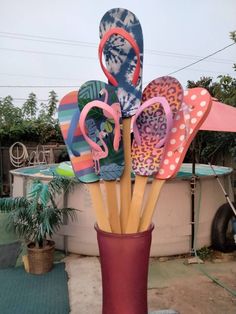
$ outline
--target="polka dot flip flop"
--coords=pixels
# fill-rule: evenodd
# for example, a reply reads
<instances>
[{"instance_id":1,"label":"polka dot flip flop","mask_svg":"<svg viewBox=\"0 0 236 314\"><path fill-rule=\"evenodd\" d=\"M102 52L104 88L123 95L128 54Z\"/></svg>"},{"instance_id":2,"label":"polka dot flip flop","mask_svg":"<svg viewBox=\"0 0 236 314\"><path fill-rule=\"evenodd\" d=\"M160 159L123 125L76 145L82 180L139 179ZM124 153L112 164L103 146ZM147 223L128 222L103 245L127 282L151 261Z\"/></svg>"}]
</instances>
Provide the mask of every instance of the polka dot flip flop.
<instances>
[{"instance_id":1,"label":"polka dot flip flop","mask_svg":"<svg viewBox=\"0 0 236 314\"><path fill-rule=\"evenodd\" d=\"M207 90L202 88L193 88L185 91L182 105L178 113L174 119L173 126L169 135L163 156L159 172L156 176L156 179L167 179L172 177L176 175L180 167L188 149L197 132L202 124L206 118L211 108L211 97Z\"/></svg>"},{"instance_id":2,"label":"polka dot flip flop","mask_svg":"<svg viewBox=\"0 0 236 314\"><path fill-rule=\"evenodd\" d=\"M200 88L194 88L186 91L185 90L183 102L174 119L173 125L168 137L160 166L160 169L152 183L151 190L148 197L148 200L143 210L139 228L139 232L146 230L150 225L156 204L165 180L170 178L176 175L181 165L190 144L191 143L200 127L206 118L211 108L211 97L207 90Z\"/></svg>"}]
</instances>

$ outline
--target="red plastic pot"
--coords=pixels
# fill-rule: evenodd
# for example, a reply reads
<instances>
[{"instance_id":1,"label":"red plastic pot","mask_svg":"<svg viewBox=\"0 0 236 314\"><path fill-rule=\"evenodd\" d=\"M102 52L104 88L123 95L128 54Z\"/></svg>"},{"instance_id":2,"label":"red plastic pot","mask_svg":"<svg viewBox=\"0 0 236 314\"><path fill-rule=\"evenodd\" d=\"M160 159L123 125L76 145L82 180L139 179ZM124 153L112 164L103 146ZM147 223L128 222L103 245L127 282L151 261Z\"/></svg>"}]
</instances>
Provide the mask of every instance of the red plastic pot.
<instances>
[{"instance_id":1,"label":"red plastic pot","mask_svg":"<svg viewBox=\"0 0 236 314\"><path fill-rule=\"evenodd\" d=\"M149 258L152 235L154 225L150 226L149 230L143 232L131 234L118 234L101 231L96 224L97 237L100 255L102 279L103 297L103 305L102 314L148 314L147 297L147 288L148 274Z\"/></svg>"}]
</instances>

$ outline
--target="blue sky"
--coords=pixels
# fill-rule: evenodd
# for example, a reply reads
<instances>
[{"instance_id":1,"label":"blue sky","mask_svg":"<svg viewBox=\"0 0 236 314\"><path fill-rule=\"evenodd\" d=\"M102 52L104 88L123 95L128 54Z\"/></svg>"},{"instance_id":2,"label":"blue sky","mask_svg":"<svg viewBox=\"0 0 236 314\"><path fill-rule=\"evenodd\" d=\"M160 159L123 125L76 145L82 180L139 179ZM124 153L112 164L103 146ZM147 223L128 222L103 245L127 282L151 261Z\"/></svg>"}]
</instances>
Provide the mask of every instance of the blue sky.
<instances>
[{"instance_id":1,"label":"blue sky","mask_svg":"<svg viewBox=\"0 0 236 314\"><path fill-rule=\"evenodd\" d=\"M0 88L0 97L11 95L19 106L32 90L40 100L47 99L49 90L54 89L60 97L72 90L78 89L81 84L90 79L98 79L107 81L100 68L97 56L97 49L99 41L98 31L100 19L106 11L114 7L124 7L134 12L139 19L143 28L145 53L144 58L144 86L151 80L174 71L232 43L229 37L229 32L236 30L236 0L167 0L163 1L147 0L143 1L125 0L110 1L106 0L93 1L71 0L32 1L28 0L0 0L0 85L15 86L15 85L76 86L60 88L53 87L41 88ZM215 78L221 74L228 74L235 76L232 65L236 60L236 44L209 59L194 66L173 75L185 86L188 79L196 80L202 76L211 76Z\"/></svg>"}]
</instances>

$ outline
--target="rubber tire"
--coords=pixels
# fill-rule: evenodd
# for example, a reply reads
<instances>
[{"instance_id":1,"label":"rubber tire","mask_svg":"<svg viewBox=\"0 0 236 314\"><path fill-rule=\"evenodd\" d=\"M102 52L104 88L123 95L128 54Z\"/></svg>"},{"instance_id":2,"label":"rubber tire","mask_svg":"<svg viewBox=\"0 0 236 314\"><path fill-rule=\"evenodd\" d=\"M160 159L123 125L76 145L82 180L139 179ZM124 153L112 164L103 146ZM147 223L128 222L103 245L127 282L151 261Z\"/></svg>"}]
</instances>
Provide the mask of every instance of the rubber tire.
<instances>
[{"instance_id":1,"label":"rubber tire","mask_svg":"<svg viewBox=\"0 0 236 314\"><path fill-rule=\"evenodd\" d=\"M234 241L233 234L234 233L230 234L230 237L226 234L230 220L234 217L234 215L233 211L228 203L226 203L219 207L217 211L212 224L212 230L211 234L212 238L212 247L217 250L226 253L232 252L236 249L236 245ZM234 205L235 207L235 203L233 203Z\"/></svg>"}]
</instances>

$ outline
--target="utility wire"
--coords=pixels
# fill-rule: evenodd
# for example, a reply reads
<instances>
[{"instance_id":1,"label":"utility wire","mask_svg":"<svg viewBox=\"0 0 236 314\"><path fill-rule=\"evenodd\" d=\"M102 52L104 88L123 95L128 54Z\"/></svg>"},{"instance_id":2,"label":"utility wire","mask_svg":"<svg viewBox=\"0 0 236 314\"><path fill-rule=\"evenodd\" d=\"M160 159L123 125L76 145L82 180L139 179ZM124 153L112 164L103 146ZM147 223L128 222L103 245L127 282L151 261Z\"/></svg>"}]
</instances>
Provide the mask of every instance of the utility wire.
<instances>
[{"instance_id":1,"label":"utility wire","mask_svg":"<svg viewBox=\"0 0 236 314\"><path fill-rule=\"evenodd\" d=\"M97 60L97 58L93 57L86 56L72 55L57 53L53 53L41 51L29 50L18 49L8 48L0 47L0 50L11 51L26 53L39 54L47 55L58 56L68 57L75 58L86 59L93 60Z\"/></svg>"},{"instance_id":2,"label":"utility wire","mask_svg":"<svg viewBox=\"0 0 236 314\"><path fill-rule=\"evenodd\" d=\"M54 53L51 53L39 51L32 51L15 49L7 48L0 48L1 50L14 51L28 53L44 54L51 55L63 56L70 57L95 60L97 59L93 57L89 57L70 55ZM236 43L232 43L198 60L179 69L175 71L169 73L166 75L171 75L179 72L190 67L203 61L224 50L234 45ZM11 87L18 88L16 87L23 88L31 88L29 87L36 88L48 88L52 87L57 88L78 87L77 85L73 86L42 86L38 85L24 86L20 86L2 85L1 87ZM212 72L214 71L210 71L204 70L206 72ZM191 69L196 71L198 69ZM217 72L215 73L219 73L221 72ZM198 71L200 71L199 68Z\"/></svg>"},{"instance_id":3,"label":"utility wire","mask_svg":"<svg viewBox=\"0 0 236 314\"><path fill-rule=\"evenodd\" d=\"M228 45L208 55L196 61L181 68L175 71L169 73L166 75L171 75L179 72L194 65L199 63L203 61L220 52L236 44L236 43L232 43Z\"/></svg>"},{"instance_id":4,"label":"utility wire","mask_svg":"<svg viewBox=\"0 0 236 314\"><path fill-rule=\"evenodd\" d=\"M73 46L81 46L93 48L97 48L98 44L96 43L88 42L84 41L70 40L51 37L41 36L31 35L19 33L1 32L0 33L0 37L3 37L13 39L17 39L33 41L44 42L58 44ZM192 59L201 58L201 56L183 54L179 53L175 53L166 51L161 51L150 49L145 49L145 52L149 54L162 56L188 59ZM220 63L230 64L234 62L233 60L225 59L213 59L209 61L211 62Z\"/></svg>"},{"instance_id":5,"label":"utility wire","mask_svg":"<svg viewBox=\"0 0 236 314\"><path fill-rule=\"evenodd\" d=\"M45 85L0 85L0 88L74 88L74 87L78 88L81 86L79 85L75 85L67 86L69 85L64 86L60 85L61 86Z\"/></svg>"},{"instance_id":6,"label":"utility wire","mask_svg":"<svg viewBox=\"0 0 236 314\"><path fill-rule=\"evenodd\" d=\"M0 34L10 35L17 36L22 36L32 38L38 38L52 41L59 42L71 43L75 43L79 45L87 45L91 46L96 47L96 43L93 43L85 41L70 40L66 39L62 39L53 37L49 37L37 35L32 35L20 33L1 32L0 32Z\"/></svg>"},{"instance_id":7,"label":"utility wire","mask_svg":"<svg viewBox=\"0 0 236 314\"><path fill-rule=\"evenodd\" d=\"M93 60L94 61L98 59L95 57L81 56L77 55L72 55L57 53L53 53L41 51L29 50L16 49L10 48L6 48L0 47L0 50L11 51L23 53L36 54L40 54L53 56L64 57L76 58ZM167 65L151 64L150 64L147 63L146 66L155 67L174 68L178 68L176 67L171 66ZM193 71L201 72L205 71L203 72L217 73L215 74L222 73L223 72L219 72L208 70L193 69ZM207 57L201 58L201 59L195 62L194 62L187 66L186 67L188 67L206 59L210 57L209 56ZM176 70L178 71L171 72L170 74L171 74L175 73L181 70ZM181 69L184 69L185 67L184 68Z\"/></svg>"},{"instance_id":8,"label":"utility wire","mask_svg":"<svg viewBox=\"0 0 236 314\"><path fill-rule=\"evenodd\" d=\"M16 98L12 97L12 100L15 101L21 101L24 100L22 101L26 100L25 101L29 99L27 98ZM46 102L49 100L47 99L40 99L36 98L37 101L42 101ZM0 100L3 100L4 98L5 97L0 97Z\"/></svg>"},{"instance_id":9,"label":"utility wire","mask_svg":"<svg viewBox=\"0 0 236 314\"><path fill-rule=\"evenodd\" d=\"M6 76L21 77L37 78L48 79L53 79L62 80L66 81L65 80L81 81L83 80L82 79L77 78L73 78L57 77L44 76L38 75L21 74L4 73L0 73L0 75ZM82 81L85 81L85 78L84 80Z\"/></svg>"}]
</instances>

